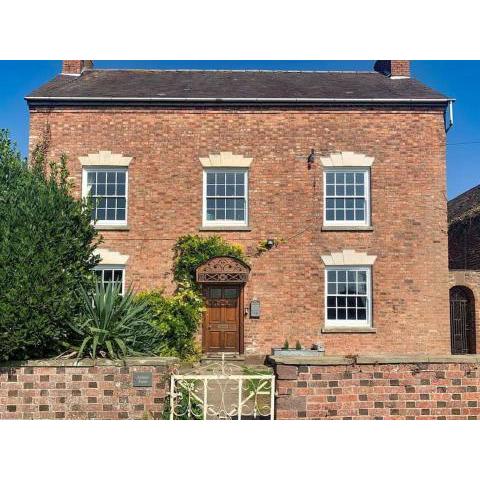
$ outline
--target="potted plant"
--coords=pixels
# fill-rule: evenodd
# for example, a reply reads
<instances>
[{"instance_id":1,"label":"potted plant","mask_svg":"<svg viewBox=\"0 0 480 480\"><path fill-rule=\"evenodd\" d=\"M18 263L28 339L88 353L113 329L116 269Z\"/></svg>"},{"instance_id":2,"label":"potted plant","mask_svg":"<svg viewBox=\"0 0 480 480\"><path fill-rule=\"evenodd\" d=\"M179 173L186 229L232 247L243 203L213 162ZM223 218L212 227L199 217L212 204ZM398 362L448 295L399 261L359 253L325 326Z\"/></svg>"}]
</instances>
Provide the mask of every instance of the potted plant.
<instances>
[{"instance_id":1,"label":"potted plant","mask_svg":"<svg viewBox=\"0 0 480 480\"><path fill-rule=\"evenodd\" d=\"M276 347L272 348L272 355L279 356L301 356L303 357L308 356L312 357L323 356L325 351L324 347L321 345L315 344L309 349L304 348L298 339L295 344L295 348L290 348L288 339L285 339L283 347Z\"/></svg>"}]
</instances>

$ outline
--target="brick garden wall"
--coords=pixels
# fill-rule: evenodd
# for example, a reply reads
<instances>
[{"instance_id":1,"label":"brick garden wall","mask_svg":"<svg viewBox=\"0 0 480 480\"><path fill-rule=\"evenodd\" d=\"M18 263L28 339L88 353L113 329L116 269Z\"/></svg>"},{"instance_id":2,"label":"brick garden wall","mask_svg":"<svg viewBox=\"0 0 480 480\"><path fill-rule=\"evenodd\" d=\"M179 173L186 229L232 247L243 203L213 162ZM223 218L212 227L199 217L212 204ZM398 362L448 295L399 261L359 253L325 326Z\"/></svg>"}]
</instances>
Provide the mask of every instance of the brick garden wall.
<instances>
[{"instance_id":1,"label":"brick garden wall","mask_svg":"<svg viewBox=\"0 0 480 480\"><path fill-rule=\"evenodd\" d=\"M167 293L173 291L172 276L173 245L182 234L212 235L202 230L202 168L199 158L224 151L253 158L249 176L249 231L213 232L245 247L252 269L245 291L245 306L255 297L261 301L261 319L245 318L245 353L250 354L269 354L271 347L283 345L286 338L293 344L298 340L306 346L316 343L324 344L329 355L450 353L448 295L447 230L445 188L445 140L443 108L430 107L312 108L214 108L82 107L30 108L30 147L34 146L48 125L51 133L50 152L55 159L63 152L67 154L76 194L80 194L82 177L79 157L105 150L133 157L129 168L129 201L128 228L120 231L102 230L103 247L129 256L126 268L126 282L138 289L165 288ZM373 269L373 320L375 333L322 333L324 324L324 266L320 256L350 248L378 256ZM322 231L323 187L322 170L318 157L338 151L352 151L375 157L371 173L372 231ZM269 238L286 239L280 246L259 256L255 255L259 242ZM306 159L313 147L318 159L312 169L308 171Z\"/></svg>"},{"instance_id":2,"label":"brick garden wall","mask_svg":"<svg viewBox=\"0 0 480 480\"><path fill-rule=\"evenodd\" d=\"M129 419L160 418L163 411L165 396L167 392L170 373L175 366L174 359L140 359L128 361L126 365L99 360L94 367L90 361L83 361L76 367L73 360L61 361L52 360L42 361L31 361L21 365L0 365L0 419ZM152 387L136 388L132 387L132 374L137 371L152 372Z\"/></svg>"},{"instance_id":3,"label":"brick garden wall","mask_svg":"<svg viewBox=\"0 0 480 480\"><path fill-rule=\"evenodd\" d=\"M355 359L344 357L324 358L309 364L301 364L303 361L280 359L274 361L277 379L276 419L480 419L480 356L472 356L375 359L362 357Z\"/></svg>"}]
</instances>

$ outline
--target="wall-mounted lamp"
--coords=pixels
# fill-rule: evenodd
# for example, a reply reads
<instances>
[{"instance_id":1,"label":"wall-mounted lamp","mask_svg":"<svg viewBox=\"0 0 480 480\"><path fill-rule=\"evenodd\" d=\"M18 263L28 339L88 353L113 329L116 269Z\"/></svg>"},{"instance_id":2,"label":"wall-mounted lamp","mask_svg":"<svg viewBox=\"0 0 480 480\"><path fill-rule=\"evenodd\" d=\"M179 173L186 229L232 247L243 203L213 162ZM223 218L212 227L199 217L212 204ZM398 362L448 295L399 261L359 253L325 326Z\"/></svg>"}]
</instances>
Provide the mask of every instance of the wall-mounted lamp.
<instances>
[{"instance_id":1,"label":"wall-mounted lamp","mask_svg":"<svg viewBox=\"0 0 480 480\"><path fill-rule=\"evenodd\" d=\"M269 251L271 249L275 246L275 242L276 243L274 239L268 239L267 238L266 247Z\"/></svg>"},{"instance_id":2,"label":"wall-mounted lamp","mask_svg":"<svg viewBox=\"0 0 480 480\"><path fill-rule=\"evenodd\" d=\"M309 155L307 159L307 165L308 169L312 169L311 168L315 160L315 150L313 149L311 149L311 153Z\"/></svg>"}]
</instances>

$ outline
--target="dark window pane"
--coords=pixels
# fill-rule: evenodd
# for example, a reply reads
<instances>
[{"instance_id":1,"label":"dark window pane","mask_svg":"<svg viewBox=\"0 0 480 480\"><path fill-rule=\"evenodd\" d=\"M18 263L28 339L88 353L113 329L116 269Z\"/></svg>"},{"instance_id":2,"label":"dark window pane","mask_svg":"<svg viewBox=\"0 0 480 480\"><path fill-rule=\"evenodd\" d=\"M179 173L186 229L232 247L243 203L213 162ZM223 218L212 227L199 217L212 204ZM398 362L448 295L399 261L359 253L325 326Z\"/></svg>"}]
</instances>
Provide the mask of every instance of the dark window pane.
<instances>
[{"instance_id":1,"label":"dark window pane","mask_svg":"<svg viewBox=\"0 0 480 480\"><path fill-rule=\"evenodd\" d=\"M216 176L216 183L219 184L225 184L225 173L217 173Z\"/></svg>"},{"instance_id":2,"label":"dark window pane","mask_svg":"<svg viewBox=\"0 0 480 480\"><path fill-rule=\"evenodd\" d=\"M334 297L327 297L327 306L330 307L335 307L336 305L336 298Z\"/></svg>"},{"instance_id":3,"label":"dark window pane","mask_svg":"<svg viewBox=\"0 0 480 480\"><path fill-rule=\"evenodd\" d=\"M217 185L216 188L216 195L219 196L224 196L225 194L225 185L221 184L223 185Z\"/></svg>"},{"instance_id":4,"label":"dark window pane","mask_svg":"<svg viewBox=\"0 0 480 480\"><path fill-rule=\"evenodd\" d=\"M124 184L117 184L117 188L116 193L117 195L121 196L125 195L126 189Z\"/></svg>"},{"instance_id":5,"label":"dark window pane","mask_svg":"<svg viewBox=\"0 0 480 480\"><path fill-rule=\"evenodd\" d=\"M107 209L107 220L115 220L115 209Z\"/></svg>"},{"instance_id":6,"label":"dark window pane","mask_svg":"<svg viewBox=\"0 0 480 480\"><path fill-rule=\"evenodd\" d=\"M216 202L216 208L219 209L224 209L225 207L225 199L217 199Z\"/></svg>"},{"instance_id":7,"label":"dark window pane","mask_svg":"<svg viewBox=\"0 0 480 480\"><path fill-rule=\"evenodd\" d=\"M337 319L336 318L336 309L334 308L331 308L327 309L327 318L333 320Z\"/></svg>"},{"instance_id":8,"label":"dark window pane","mask_svg":"<svg viewBox=\"0 0 480 480\"><path fill-rule=\"evenodd\" d=\"M217 208L216 213L216 219L219 220L225 220L225 210L218 210Z\"/></svg>"},{"instance_id":9,"label":"dark window pane","mask_svg":"<svg viewBox=\"0 0 480 480\"><path fill-rule=\"evenodd\" d=\"M365 295L367 293L366 290L366 284L364 283L358 283L358 294L363 295Z\"/></svg>"},{"instance_id":10,"label":"dark window pane","mask_svg":"<svg viewBox=\"0 0 480 480\"><path fill-rule=\"evenodd\" d=\"M354 220L354 210L346 210L345 215L345 219L348 220Z\"/></svg>"},{"instance_id":11,"label":"dark window pane","mask_svg":"<svg viewBox=\"0 0 480 480\"><path fill-rule=\"evenodd\" d=\"M106 191L106 185L104 184L97 184L97 195L105 195Z\"/></svg>"},{"instance_id":12,"label":"dark window pane","mask_svg":"<svg viewBox=\"0 0 480 480\"><path fill-rule=\"evenodd\" d=\"M335 202L334 204L334 199L326 199L326 207L327 209L331 209L334 208Z\"/></svg>"},{"instance_id":13,"label":"dark window pane","mask_svg":"<svg viewBox=\"0 0 480 480\"><path fill-rule=\"evenodd\" d=\"M366 218L364 216L364 211L362 210L355 210L356 220L361 221L362 221Z\"/></svg>"},{"instance_id":14,"label":"dark window pane","mask_svg":"<svg viewBox=\"0 0 480 480\"><path fill-rule=\"evenodd\" d=\"M215 184L215 174L213 173L207 173L207 185L208 183L210 185Z\"/></svg>"},{"instance_id":15,"label":"dark window pane","mask_svg":"<svg viewBox=\"0 0 480 480\"><path fill-rule=\"evenodd\" d=\"M235 174L233 173L227 173L226 176L226 184L232 185L235 184Z\"/></svg>"},{"instance_id":16,"label":"dark window pane","mask_svg":"<svg viewBox=\"0 0 480 480\"><path fill-rule=\"evenodd\" d=\"M114 281L119 282L121 282L123 277L123 271L121 270L115 270L114 273Z\"/></svg>"},{"instance_id":17,"label":"dark window pane","mask_svg":"<svg viewBox=\"0 0 480 480\"><path fill-rule=\"evenodd\" d=\"M345 206L345 200L343 199L336 199L335 202L335 207L338 209L343 209Z\"/></svg>"},{"instance_id":18,"label":"dark window pane","mask_svg":"<svg viewBox=\"0 0 480 480\"><path fill-rule=\"evenodd\" d=\"M117 201L117 208L125 208L126 204L126 199L124 198L118 198Z\"/></svg>"},{"instance_id":19,"label":"dark window pane","mask_svg":"<svg viewBox=\"0 0 480 480\"><path fill-rule=\"evenodd\" d=\"M97 172L97 183L106 183L106 172Z\"/></svg>"},{"instance_id":20,"label":"dark window pane","mask_svg":"<svg viewBox=\"0 0 480 480\"><path fill-rule=\"evenodd\" d=\"M87 184L92 184L96 182L96 173L94 172L88 172L87 175Z\"/></svg>"},{"instance_id":21,"label":"dark window pane","mask_svg":"<svg viewBox=\"0 0 480 480\"><path fill-rule=\"evenodd\" d=\"M328 294L336 294L337 292L336 293L336 288L335 284L328 284Z\"/></svg>"},{"instance_id":22,"label":"dark window pane","mask_svg":"<svg viewBox=\"0 0 480 480\"><path fill-rule=\"evenodd\" d=\"M356 297L348 297L347 300L347 306L350 308L356 307Z\"/></svg>"},{"instance_id":23,"label":"dark window pane","mask_svg":"<svg viewBox=\"0 0 480 480\"><path fill-rule=\"evenodd\" d=\"M207 196L214 196L215 194L215 185L207 185Z\"/></svg>"},{"instance_id":24,"label":"dark window pane","mask_svg":"<svg viewBox=\"0 0 480 480\"><path fill-rule=\"evenodd\" d=\"M244 186L242 185L237 185L236 188L236 196L244 196L245 194Z\"/></svg>"},{"instance_id":25,"label":"dark window pane","mask_svg":"<svg viewBox=\"0 0 480 480\"><path fill-rule=\"evenodd\" d=\"M108 195L115 195L115 184L107 184L106 193Z\"/></svg>"},{"instance_id":26,"label":"dark window pane","mask_svg":"<svg viewBox=\"0 0 480 480\"><path fill-rule=\"evenodd\" d=\"M328 282L335 282L336 280L336 276L337 272L333 270L329 270L327 273L327 276Z\"/></svg>"},{"instance_id":27,"label":"dark window pane","mask_svg":"<svg viewBox=\"0 0 480 480\"><path fill-rule=\"evenodd\" d=\"M348 281L351 282L355 282L356 280L356 271L348 271Z\"/></svg>"},{"instance_id":28,"label":"dark window pane","mask_svg":"<svg viewBox=\"0 0 480 480\"><path fill-rule=\"evenodd\" d=\"M345 282L347 278L347 272L344 270L339 270L337 275L339 283L340 282Z\"/></svg>"},{"instance_id":29,"label":"dark window pane","mask_svg":"<svg viewBox=\"0 0 480 480\"><path fill-rule=\"evenodd\" d=\"M235 288L227 288L229 289L224 289L224 298L226 299L237 298L239 294L239 290Z\"/></svg>"},{"instance_id":30,"label":"dark window pane","mask_svg":"<svg viewBox=\"0 0 480 480\"><path fill-rule=\"evenodd\" d=\"M327 211L326 209L326 220L334 220L335 215L334 214L335 211L333 210L328 209Z\"/></svg>"},{"instance_id":31,"label":"dark window pane","mask_svg":"<svg viewBox=\"0 0 480 480\"><path fill-rule=\"evenodd\" d=\"M116 173L114 172L107 172L107 183L115 183L116 179Z\"/></svg>"},{"instance_id":32,"label":"dark window pane","mask_svg":"<svg viewBox=\"0 0 480 480\"><path fill-rule=\"evenodd\" d=\"M234 210L230 209L227 209L226 212L226 219L229 220L233 220L235 219Z\"/></svg>"},{"instance_id":33,"label":"dark window pane","mask_svg":"<svg viewBox=\"0 0 480 480\"><path fill-rule=\"evenodd\" d=\"M336 195L339 196L343 196L345 193L345 187L342 185L337 185L336 188Z\"/></svg>"},{"instance_id":34,"label":"dark window pane","mask_svg":"<svg viewBox=\"0 0 480 480\"><path fill-rule=\"evenodd\" d=\"M125 214L126 210L121 208L117 210L117 220L125 220Z\"/></svg>"},{"instance_id":35,"label":"dark window pane","mask_svg":"<svg viewBox=\"0 0 480 480\"><path fill-rule=\"evenodd\" d=\"M244 210L236 210L236 220L240 221L244 221L245 219L245 214Z\"/></svg>"},{"instance_id":36,"label":"dark window pane","mask_svg":"<svg viewBox=\"0 0 480 480\"><path fill-rule=\"evenodd\" d=\"M366 320L366 309L358 309L357 311L358 319L361 320Z\"/></svg>"},{"instance_id":37,"label":"dark window pane","mask_svg":"<svg viewBox=\"0 0 480 480\"><path fill-rule=\"evenodd\" d=\"M207 220L215 220L215 211L214 209L211 209L207 210Z\"/></svg>"},{"instance_id":38,"label":"dark window pane","mask_svg":"<svg viewBox=\"0 0 480 480\"><path fill-rule=\"evenodd\" d=\"M326 184L333 184L334 182L334 173L332 172L327 172L326 175Z\"/></svg>"},{"instance_id":39,"label":"dark window pane","mask_svg":"<svg viewBox=\"0 0 480 480\"><path fill-rule=\"evenodd\" d=\"M235 200L233 199L226 199L226 208L229 209L234 209L235 207Z\"/></svg>"},{"instance_id":40,"label":"dark window pane","mask_svg":"<svg viewBox=\"0 0 480 480\"><path fill-rule=\"evenodd\" d=\"M106 210L104 209L97 209L96 212L96 220L105 220L106 214Z\"/></svg>"},{"instance_id":41,"label":"dark window pane","mask_svg":"<svg viewBox=\"0 0 480 480\"><path fill-rule=\"evenodd\" d=\"M337 306L340 307L345 307L346 305L346 297L337 297Z\"/></svg>"},{"instance_id":42,"label":"dark window pane","mask_svg":"<svg viewBox=\"0 0 480 480\"><path fill-rule=\"evenodd\" d=\"M347 310L348 316L348 320L356 320L356 309L354 308L350 308Z\"/></svg>"},{"instance_id":43,"label":"dark window pane","mask_svg":"<svg viewBox=\"0 0 480 480\"><path fill-rule=\"evenodd\" d=\"M335 187L332 185L327 185L326 190L326 195L329 196L334 196L335 194Z\"/></svg>"},{"instance_id":44,"label":"dark window pane","mask_svg":"<svg viewBox=\"0 0 480 480\"><path fill-rule=\"evenodd\" d=\"M354 173L346 173L345 176L345 180L347 184L353 184L354 182Z\"/></svg>"},{"instance_id":45,"label":"dark window pane","mask_svg":"<svg viewBox=\"0 0 480 480\"><path fill-rule=\"evenodd\" d=\"M340 308L337 310L338 314L338 319L341 320L345 320L346 318L346 309L342 308Z\"/></svg>"},{"instance_id":46,"label":"dark window pane","mask_svg":"<svg viewBox=\"0 0 480 480\"><path fill-rule=\"evenodd\" d=\"M338 220L343 221L345 218L345 212L342 210L336 210L336 220Z\"/></svg>"},{"instance_id":47,"label":"dark window pane","mask_svg":"<svg viewBox=\"0 0 480 480\"><path fill-rule=\"evenodd\" d=\"M113 271L111 270L103 270L103 280L106 282L111 282L113 277Z\"/></svg>"},{"instance_id":48,"label":"dark window pane","mask_svg":"<svg viewBox=\"0 0 480 480\"><path fill-rule=\"evenodd\" d=\"M354 207L354 199L346 199L345 202L345 207L348 209L353 209Z\"/></svg>"},{"instance_id":49,"label":"dark window pane","mask_svg":"<svg viewBox=\"0 0 480 480\"><path fill-rule=\"evenodd\" d=\"M339 184L343 184L345 181L345 173L339 172L338 172L335 174L336 178L336 183Z\"/></svg>"},{"instance_id":50,"label":"dark window pane","mask_svg":"<svg viewBox=\"0 0 480 480\"><path fill-rule=\"evenodd\" d=\"M346 195L349 196L353 196L355 193L355 189L353 185L347 185L346 188Z\"/></svg>"},{"instance_id":51,"label":"dark window pane","mask_svg":"<svg viewBox=\"0 0 480 480\"><path fill-rule=\"evenodd\" d=\"M363 196L364 194L364 186L362 185L357 185L355 189L355 194L358 196Z\"/></svg>"},{"instance_id":52,"label":"dark window pane","mask_svg":"<svg viewBox=\"0 0 480 480\"><path fill-rule=\"evenodd\" d=\"M211 288L209 294L210 292L209 297L212 298L221 298L222 294L222 289L218 288Z\"/></svg>"},{"instance_id":53,"label":"dark window pane","mask_svg":"<svg viewBox=\"0 0 480 480\"><path fill-rule=\"evenodd\" d=\"M235 186L233 185L227 185L226 188L226 195L229 196L235 196Z\"/></svg>"},{"instance_id":54,"label":"dark window pane","mask_svg":"<svg viewBox=\"0 0 480 480\"><path fill-rule=\"evenodd\" d=\"M357 297L357 307L364 308L366 308L366 298L364 297Z\"/></svg>"},{"instance_id":55,"label":"dark window pane","mask_svg":"<svg viewBox=\"0 0 480 480\"><path fill-rule=\"evenodd\" d=\"M125 184L126 182L126 175L125 171L121 171L117 172L117 183L120 184Z\"/></svg>"},{"instance_id":56,"label":"dark window pane","mask_svg":"<svg viewBox=\"0 0 480 480\"><path fill-rule=\"evenodd\" d=\"M338 294L342 295L346 294L346 284L344 283L339 283L337 286Z\"/></svg>"},{"instance_id":57,"label":"dark window pane","mask_svg":"<svg viewBox=\"0 0 480 480\"><path fill-rule=\"evenodd\" d=\"M349 283L348 286L348 294L352 295L356 295L357 293L357 285L354 283Z\"/></svg>"},{"instance_id":58,"label":"dark window pane","mask_svg":"<svg viewBox=\"0 0 480 480\"><path fill-rule=\"evenodd\" d=\"M356 177L355 180L357 185L359 184L363 184L364 182L364 174L362 173L356 173L355 176Z\"/></svg>"},{"instance_id":59,"label":"dark window pane","mask_svg":"<svg viewBox=\"0 0 480 480\"><path fill-rule=\"evenodd\" d=\"M244 177L245 177L244 173L236 173L236 184L239 185L244 185Z\"/></svg>"}]
</instances>

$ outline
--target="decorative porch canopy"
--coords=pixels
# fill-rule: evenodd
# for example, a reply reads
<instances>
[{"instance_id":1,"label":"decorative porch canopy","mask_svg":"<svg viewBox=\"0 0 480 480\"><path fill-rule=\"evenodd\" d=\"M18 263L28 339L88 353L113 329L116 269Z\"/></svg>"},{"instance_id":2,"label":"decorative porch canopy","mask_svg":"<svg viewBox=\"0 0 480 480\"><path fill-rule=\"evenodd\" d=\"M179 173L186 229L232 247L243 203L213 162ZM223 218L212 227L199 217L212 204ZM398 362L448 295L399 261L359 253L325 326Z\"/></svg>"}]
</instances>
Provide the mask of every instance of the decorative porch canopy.
<instances>
[{"instance_id":1,"label":"decorative porch canopy","mask_svg":"<svg viewBox=\"0 0 480 480\"><path fill-rule=\"evenodd\" d=\"M196 272L196 279L198 283L246 283L250 272L250 267L242 261L236 258L228 256L218 256L207 260L197 267Z\"/></svg>"}]
</instances>

